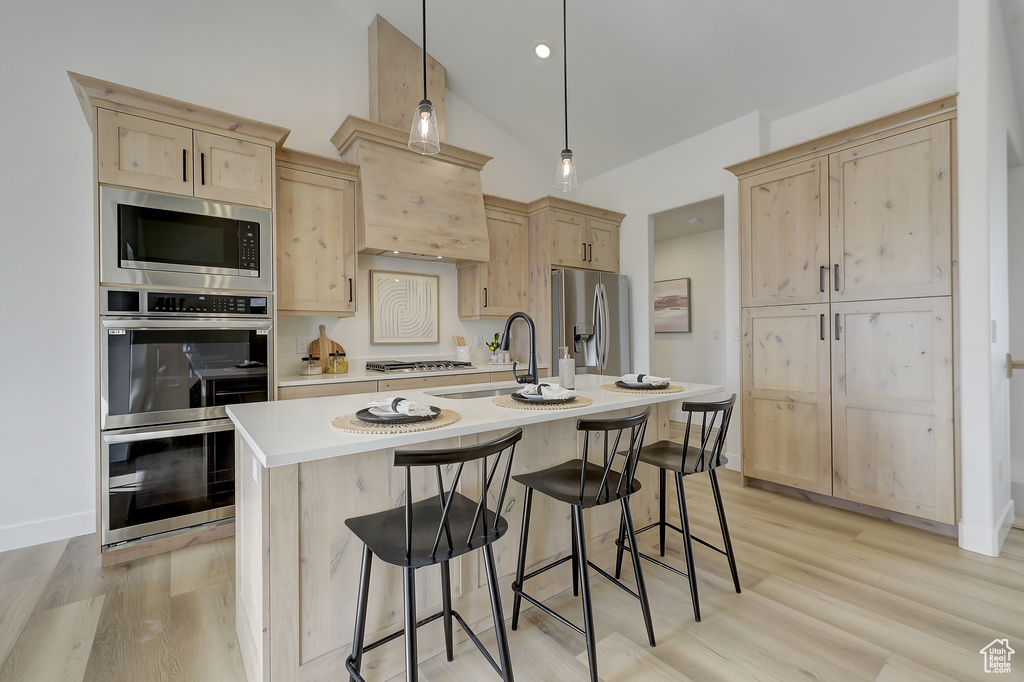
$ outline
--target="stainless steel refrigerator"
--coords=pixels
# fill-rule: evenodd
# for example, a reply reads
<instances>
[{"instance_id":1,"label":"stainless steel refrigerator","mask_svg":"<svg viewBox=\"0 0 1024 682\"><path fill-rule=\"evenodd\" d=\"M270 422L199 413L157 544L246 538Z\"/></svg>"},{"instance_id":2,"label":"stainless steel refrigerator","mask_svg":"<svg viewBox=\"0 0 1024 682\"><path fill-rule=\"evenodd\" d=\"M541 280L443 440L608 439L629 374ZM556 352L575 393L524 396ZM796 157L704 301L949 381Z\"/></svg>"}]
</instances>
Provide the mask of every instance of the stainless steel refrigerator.
<instances>
[{"instance_id":1,"label":"stainless steel refrigerator","mask_svg":"<svg viewBox=\"0 0 1024 682\"><path fill-rule=\"evenodd\" d=\"M562 354L558 348L569 346L570 356L575 358L576 374L603 374L620 376L631 371L629 289L628 276L590 271L562 269L552 271L552 354L551 373L556 375Z\"/></svg>"}]
</instances>

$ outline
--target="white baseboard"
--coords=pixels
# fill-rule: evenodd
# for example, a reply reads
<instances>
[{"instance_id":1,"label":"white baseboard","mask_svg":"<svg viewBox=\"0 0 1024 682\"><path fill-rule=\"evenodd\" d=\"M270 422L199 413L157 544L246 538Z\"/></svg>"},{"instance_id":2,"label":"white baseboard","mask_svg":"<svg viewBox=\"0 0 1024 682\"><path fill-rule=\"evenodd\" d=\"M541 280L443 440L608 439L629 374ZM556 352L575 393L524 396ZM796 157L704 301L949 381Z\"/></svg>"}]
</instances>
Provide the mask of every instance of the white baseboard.
<instances>
[{"instance_id":1,"label":"white baseboard","mask_svg":"<svg viewBox=\"0 0 1024 682\"><path fill-rule=\"evenodd\" d=\"M990 556L998 556L1011 527L1014 517L1014 501L1010 499L996 523L994 528L984 528L967 524L962 521L958 524L959 532L958 546L966 550Z\"/></svg>"},{"instance_id":2,"label":"white baseboard","mask_svg":"<svg viewBox=\"0 0 1024 682\"><path fill-rule=\"evenodd\" d=\"M96 532L96 519L95 512L86 512L70 515L10 526L0 527L0 552L34 545Z\"/></svg>"}]
</instances>

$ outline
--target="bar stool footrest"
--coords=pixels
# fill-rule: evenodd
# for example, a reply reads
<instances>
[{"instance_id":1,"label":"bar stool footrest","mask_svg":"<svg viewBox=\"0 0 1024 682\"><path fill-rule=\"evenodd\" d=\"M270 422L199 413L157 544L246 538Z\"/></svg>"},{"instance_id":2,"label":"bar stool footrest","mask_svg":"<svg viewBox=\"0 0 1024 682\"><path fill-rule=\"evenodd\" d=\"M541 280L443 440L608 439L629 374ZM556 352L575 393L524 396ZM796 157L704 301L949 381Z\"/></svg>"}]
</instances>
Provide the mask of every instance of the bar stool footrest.
<instances>
[{"instance_id":1,"label":"bar stool footrest","mask_svg":"<svg viewBox=\"0 0 1024 682\"><path fill-rule=\"evenodd\" d=\"M452 610L451 615L455 618L474 644L498 674L504 678L505 674L483 644L476 634L457 611ZM365 653L404 636L404 628L363 646L362 652ZM359 682L367 682L355 669L353 657L350 655L346 660L346 671ZM415 625L417 629L444 616L444 612L440 611L418 621Z\"/></svg>"}]
</instances>

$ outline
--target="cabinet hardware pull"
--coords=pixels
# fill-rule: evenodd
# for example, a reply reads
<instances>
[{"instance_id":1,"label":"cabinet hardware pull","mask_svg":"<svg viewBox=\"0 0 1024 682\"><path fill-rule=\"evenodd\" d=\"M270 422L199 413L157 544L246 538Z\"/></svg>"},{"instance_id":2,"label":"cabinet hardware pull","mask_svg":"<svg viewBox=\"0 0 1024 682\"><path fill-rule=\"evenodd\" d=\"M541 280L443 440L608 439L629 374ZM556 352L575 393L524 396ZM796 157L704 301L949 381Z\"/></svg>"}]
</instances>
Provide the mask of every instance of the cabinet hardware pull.
<instances>
[{"instance_id":1,"label":"cabinet hardware pull","mask_svg":"<svg viewBox=\"0 0 1024 682\"><path fill-rule=\"evenodd\" d=\"M821 265L819 272L819 292L824 294L826 285L825 282L826 280L825 271L829 269L829 266Z\"/></svg>"},{"instance_id":2,"label":"cabinet hardware pull","mask_svg":"<svg viewBox=\"0 0 1024 682\"><path fill-rule=\"evenodd\" d=\"M834 267L834 288L836 292L840 291L840 285L839 281L840 277L839 270L839 264L835 262Z\"/></svg>"},{"instance_id":3,"label":"cabinet hardware pull","mask_svg":"<svg viewBox=\"0 0 1024 682\"><path fill-rule=\"evenodd\" d=\"M486 308L488 305L488 296L487 287L483 287L484 299L484 307Z\"/></svg>"},{"instance_id":4,"label":"cabinet hardware pull","mask_svg":"<svg viewBox=\"0 0 1024 682\"><path fill-rule=\"evenodd\" d=\"M201 151L201 185L205 185L205 153Z\"/></svg>"},{"instance_id":5,"label":"cabinet hardware pull","mask_svg":"<svg viewBox=\"0 0 1024 682\"><path fill-rule=\"evenodd\" d=\"M838 341L840 340L840 314L836 312L835 317L835 340Z\"/></svg>"},{"instance_id":6,"label":"cabinet hardware pull","mask_svg":"<svg viewBox=\"0 0 1024 682\"><path fill-rule=\"evenodd\" d=\"M819 326L820 336L820 340L823 341L825 340L825 315L823 312L820 316Z\"/></svg>"},{"instance_id":7,"label":"cabinet hardware pull","mask_svg":"<svg viewBox=\"0 0 1024 682\"><path fill-rule=\"evenodd\" d=\"M182 176L183 182L187 182L187 149L183 148L182 152Z\"/></svg>"},{"instance_id":8,"label":"cabinet hardware pull","mask_svg":"<svg viewBox=\"0 0 1024 682\"><path fill-rule=\"evenodd\" d=\"M592 243L591 243L589 244L588 245L588 262L592 262Z\"/></svg>"},{"instance_id":9,"label":"cabinet hardware pull","mask_svg":"<svg viewBox=\"0 0 1024 682\"><path fill-rule=\"evenodd\" d=\"M353 301L353 280L350 276L350 278L348 278L349 282L349 289L350 293L349 302L352 303Z\"/></svg>"},{"instance_id":10,"label":"cabinet hardware pull","mask_svg":"<svg viewBox=\"0 0 1024 682\"><path fill-rule=\"evenodd\" d=\"M586 243L582 243L582 251L581 262L586 262L586 255L587 251L586 247Z\"/></svg>"}]
</instances>

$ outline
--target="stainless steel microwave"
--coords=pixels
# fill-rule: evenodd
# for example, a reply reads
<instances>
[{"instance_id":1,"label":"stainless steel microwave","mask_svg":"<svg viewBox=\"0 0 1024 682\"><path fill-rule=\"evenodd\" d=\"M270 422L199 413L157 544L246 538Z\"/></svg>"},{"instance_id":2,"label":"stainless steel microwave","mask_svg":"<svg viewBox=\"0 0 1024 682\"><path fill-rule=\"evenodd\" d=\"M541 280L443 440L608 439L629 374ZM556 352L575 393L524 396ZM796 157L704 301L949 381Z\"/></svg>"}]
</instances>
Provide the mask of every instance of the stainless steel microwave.
<instances>
[{"instance_id":1,"label":"stainless steel microwave","mask_svg":"<svg viewBox=\"0 0 1024 682\"><path fill-rule=\"evenodd\" d=\"M100 281L102 285L151 285L216 290L267 292L272 291L272 213L266 210L105 186L99 186L99 241Z\"/></svg>"}]
</instances>

